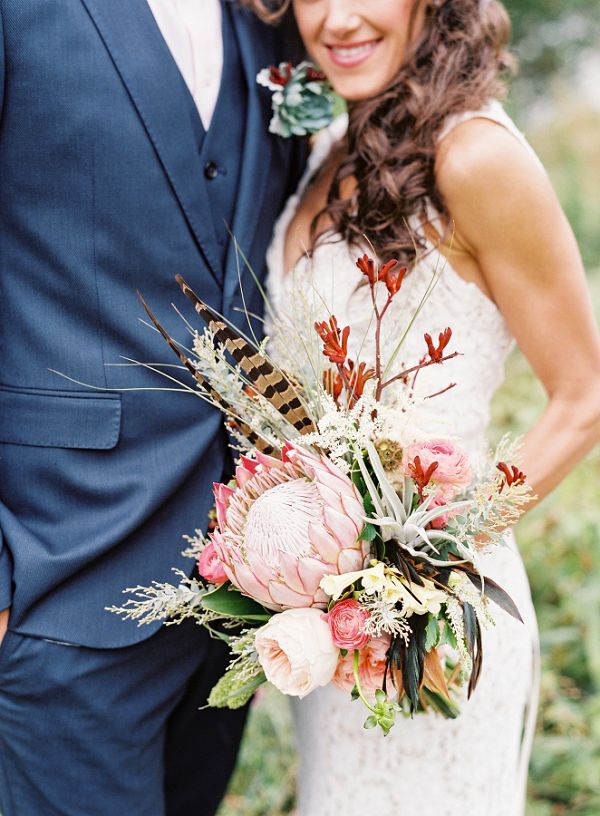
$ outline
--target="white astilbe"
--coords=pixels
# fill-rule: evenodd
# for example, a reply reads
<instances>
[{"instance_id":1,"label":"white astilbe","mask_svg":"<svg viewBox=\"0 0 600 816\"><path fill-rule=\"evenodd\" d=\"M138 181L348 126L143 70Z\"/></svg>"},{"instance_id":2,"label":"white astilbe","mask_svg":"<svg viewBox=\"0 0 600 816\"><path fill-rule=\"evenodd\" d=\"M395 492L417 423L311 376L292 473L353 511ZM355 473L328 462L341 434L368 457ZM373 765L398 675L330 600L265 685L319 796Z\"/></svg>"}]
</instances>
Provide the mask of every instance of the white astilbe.
<instances>
[{"instance_id":1,"label":"white astilbe","mask_svg":"<svg viewBox=\"0 0 600 816\"><path fill-rule=\"evenodd\" d=\"M403 614L395 605L386 601L381 591L370 595L365 593L361 595L360 602L369 612L369 619L365 622L364 630L371 637L379 637L384 633L401 637L407 645L412 631Z\"/></svg>"},{"instance_id":2,"label":"white astilbe","mask_svg":"<svg viewBox=\"0 0 600 816\"><path fill-rule=\"evenodd\" d=\"M450 586L454 594L461 602L470 604L474 609L480 624L483 628L489 628L496 624L489 608L489 602L487 598L481 591L477 589L465 574L460 572L453 572L450 582Z\"/></svg>"},{"instance_id":3,"label":"white astilbe","mask_svg":"<svg viewBox=\"0 0 600 816\"><path fill-rule=\"evenodd\" d=\"M331 396L326 395L326 410L317 424L318 431L302 436L303 444L314 445L328 452L328 458L345 473L349 472L356 448L362 449L373 439L381 435L381 423L375 412L379 405L375 399L372 384L368 383L364 394L351 409L340 408Z\"/></svg>"},{"instance_id":4,"label":"white astilbe","mask_svg":"<svg viewBox=\"0 0 600 816\"><path fill-rule=\"evenodd\" d=\"M457 646L457 650L462 667L463 673L470 674L472 667L472 661L466 646L464 625L463 610L461 603L457 598L449 597L446 604L446 617L451 628L456 638Z\"/></svg>"}]
</instances>

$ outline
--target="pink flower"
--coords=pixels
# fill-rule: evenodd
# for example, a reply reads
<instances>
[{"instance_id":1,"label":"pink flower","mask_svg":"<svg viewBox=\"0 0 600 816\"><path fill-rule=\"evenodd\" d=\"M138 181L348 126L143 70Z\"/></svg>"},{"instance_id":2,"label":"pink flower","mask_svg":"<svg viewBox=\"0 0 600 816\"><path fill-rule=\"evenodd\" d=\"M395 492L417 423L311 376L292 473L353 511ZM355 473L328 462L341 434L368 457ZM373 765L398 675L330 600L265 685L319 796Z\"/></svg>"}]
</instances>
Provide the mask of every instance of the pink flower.
<instances>
[{"instance_id":1,"label":"pink flower","mask_svg":"<svg viewBox=\"0 0 600 816\"><path fill-rule=\"evenodd\" d=\"M216 550L214 543L211 540L204 549L198 559L198 571L202 578L209 582L218 586L226 582L228 579L222 563Z\"/></svg>"},{"instance_id":2,"label":"pink flower","mask_svg":"<svg viewBox=\"0 0 600 816\"><path fill-rule=\"evenodd\" d=\"M402 463L404 472L408 477L414 474L415 460L418 456L420 469L425 472L435 463L437 464L430 477L430 483L435 484L444 498L449 500L470 484L473 478L473 473L468 456L464 451L449 441L440 439L413 443L404 450Z\"/></svg>"},{"instance_id":3,"label":"pink flower","mask_svg":"<svg viewBox=\"0 0 600 816\"><path fill-rule=\"evenodd\" d=\"M369 543L359 540L364 524L365 513L361 497L350 479L326 458L288 443L284 447L281 460L256 452L256 459L244 457L236 472L236 486L215 485L218 528L211 537L229 579L240 591L272 610L315 606L324 609L329 599L319 585L324 575L335 575L362 569L370 551Z\"/></svg>"},{"instance_id":4,"label":"pink flower","mask_svg":"<svg viewBox=\"0 0 600 816\"><path fill-rule=\"evenodd\" d=\"M287 610L272 617L267 624L257 631L255 644L259 660L268 681L284 694L302 698L318 687L330 684L336 669L339 652L332 639L328 625L323 619L323 614L317 609L296 608Z\"/></svg>"},{"instance_id":5,"label":"pink flower","mask_svg":"<svg viewBox=\"0 0 600 816\"><path fill-rule=\"evenodd\" d=\"M368 611L356 600L349 598L335 605L327 616L334 643L341 649L353 651L365 647L369 640L369 636L364 631L365 624L369 617Z\"/></svg>"},{"instance_id":6,"label":"pink flower","mask_svg":"<svg viewBox=\"0 0 600 816\"><path fill-rule=\"evenodd\" d=\"M448 524L451 514L452 513L446 513L439 516L432 521L431 522L431 527L439 530L444 529ZM434 509L443 507L447 505L447 502L441 494L437 494L429 504L428 509Z\"/></svg>"},{"instance_id":7,"label":"pink flower","mask_svg":"<svg viewBox=\"0 0 600 816\"><path fill-rule=\"evenodd\" d=\"M373 638L360 652L359 659L359 677L363 691L366 697L372 699L376 690L382 688L386 663L386 654L390 645L391 639L388 634L377 638ZM333 682L337 686L343 690L350 692L355 684L353 669L354 653L349 651L345 657L340 657Z\"/></svg>"}]
</instances>

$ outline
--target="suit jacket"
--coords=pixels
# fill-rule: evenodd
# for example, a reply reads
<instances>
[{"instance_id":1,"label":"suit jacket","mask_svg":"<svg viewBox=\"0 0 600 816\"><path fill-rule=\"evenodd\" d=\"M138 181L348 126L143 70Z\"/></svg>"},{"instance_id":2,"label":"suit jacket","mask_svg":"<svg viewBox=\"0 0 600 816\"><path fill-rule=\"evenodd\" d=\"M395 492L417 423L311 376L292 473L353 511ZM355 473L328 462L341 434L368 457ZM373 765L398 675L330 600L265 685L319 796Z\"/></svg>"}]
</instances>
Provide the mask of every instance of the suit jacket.
<instances>
[{"instance_id":1,"label":"suit jacket","mask_svg":"<svg viewBox=\"0 0 600 816\"><path fill-rule=\"evenodd\" d=\"M123 646L150 636L159 624L139 628L103 610L108 605L123 602L123 587L171 579L173 565L189 570L190 562L181 557L182 535L204 525L212 500L212 483L222 476L227 446L220 414L196 396L153 390L176 386L143 368L118 365L124 356L140 362L176 362L161 338L139 320L145 316L135 292L138 288L175 338L185 344L190 339L183 322L168 305L173 301L194 320L173 279L180 272L201 297L231 320L243 323L236 254L231 245L225 263L215 241L208 188L198 153L196 108L145 0L0 0L0 609L11 604L11 628L23 633L98 647ZM234 22L248 89L245 142L232 231L257 275L261 276L274 221L297 179L302 163L302 147L269 134L270 97L255 81L257 70L291 56L292 43L280 29L270 30L249 13L235 9ZM261 311L260 298L243 263L241 270L248 310ZM59 378L50 368L107 390L96 390Z\"/></svg>"}]
</instances>

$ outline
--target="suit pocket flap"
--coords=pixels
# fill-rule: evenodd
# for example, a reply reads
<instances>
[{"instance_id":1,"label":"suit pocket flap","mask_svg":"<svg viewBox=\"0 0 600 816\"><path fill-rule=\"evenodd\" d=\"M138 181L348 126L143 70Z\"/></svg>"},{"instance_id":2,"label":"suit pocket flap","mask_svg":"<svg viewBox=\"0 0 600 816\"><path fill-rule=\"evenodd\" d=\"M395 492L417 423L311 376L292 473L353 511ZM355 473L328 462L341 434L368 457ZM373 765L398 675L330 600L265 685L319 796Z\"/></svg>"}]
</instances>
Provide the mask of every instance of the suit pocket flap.
<instances>
[{"instance_id":1,"label":"suit pocket flap","mask_svg":"<svg viewBox=\"0 0 600 816\"><path fill-rule=\"evenodd\" d=\"M102 450L113 449L118 443L121 421L121 398L119 394L109 393L96 393L14 388L0 385L0 442L30 446Z\"/></svg>"}]
</instances>

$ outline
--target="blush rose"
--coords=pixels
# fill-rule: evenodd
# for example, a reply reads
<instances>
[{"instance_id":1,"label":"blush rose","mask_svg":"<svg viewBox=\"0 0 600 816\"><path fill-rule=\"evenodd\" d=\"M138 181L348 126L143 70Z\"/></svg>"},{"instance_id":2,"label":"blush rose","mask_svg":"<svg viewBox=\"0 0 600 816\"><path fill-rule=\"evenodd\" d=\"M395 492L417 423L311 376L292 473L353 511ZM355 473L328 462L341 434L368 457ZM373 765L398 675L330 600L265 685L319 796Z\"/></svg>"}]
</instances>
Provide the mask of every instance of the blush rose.
<instances>
[{"instance_id":1,"label":"blush rose","mask_svg":"<svg viewBox=\"0 0 600 816\"><path fill-rule=\"evenodd\" d=\"M341 649L351 650L362 649L369 642L369 636L364 630L370 613L356 600L349 598L335 605L326 617L331 631L333 642Z\"/></svg>"},{"instance_id":2,"label":"blush rose","mask_svg":"<svg viewBox=\"0 0 600 816\"><path fill-rule=\"evenodd\" d=\"M375 693L378 689L382 688L386 663L386 654L389 648L391 640L390 635L383 635L369 641L365 648L360 651L358 672L363 692L367 698L374 699ZM333 683L341 689L348 692L352 690L355 684L353 668L354 655L352 651L344 657L340 656L334 678Z\"/></svg>"},{"instance_id":3,"label":"blush rose","mask_svg":"<svg viewBox=\"0 0 600 816\"><path fill-rule=\"evenodd\" d=\"M198 571L202 578L215 585L220 586L228 580L222 563L217 553L214 543L211 540L204 549L198 559Z\"/></svg>"},{"instance_id":4,"label":"blush rose","mask_svg":"<svg viewBox=\"0 0 600 816\"><path fill-rule=\"evenodd\" d=\"M273 616L256 634L255 645L259 660L268 681L284 694L302 698L318 687L327 685L332 680L337 667L339 651L333 641L329 627L321 610L314 608L292 608Z\"/></svg>"}]
</instances>

